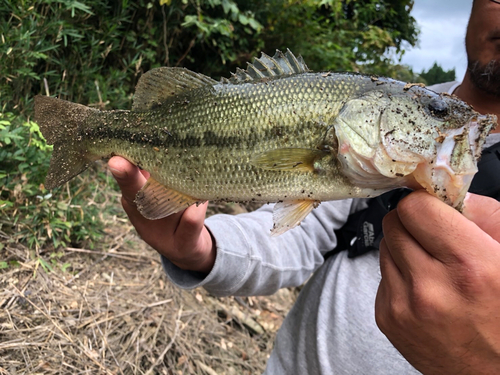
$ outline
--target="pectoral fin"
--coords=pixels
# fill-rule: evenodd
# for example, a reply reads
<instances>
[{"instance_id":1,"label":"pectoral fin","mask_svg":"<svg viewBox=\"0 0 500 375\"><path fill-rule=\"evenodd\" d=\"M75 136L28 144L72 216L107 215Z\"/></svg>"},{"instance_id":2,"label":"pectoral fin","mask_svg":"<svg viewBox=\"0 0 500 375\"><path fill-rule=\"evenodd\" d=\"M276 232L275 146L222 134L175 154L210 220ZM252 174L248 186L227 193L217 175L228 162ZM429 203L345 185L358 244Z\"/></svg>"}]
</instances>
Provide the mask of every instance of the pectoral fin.
<instances>
[{"instance_id":1,"label":"pectoral fin","mask_svg":"<svg viewBox=\"0 0 500 375\"><path fill-rule=\"evenodd\" d=\"M315 170L314 163L318 160L328 155L328 152L316 149L288 148L281 149L277 149L258 154L252 161L254 165L267 170L280 170L306 172L310 172Z\"/></svg>"},{"instance_id":2,"label":"pectoral fin","mask_svg":"<svg viewBox=\"0 0 500 375\"><path fill-rule=\"evenodd\" d=\"M160 219L185 209L191 205L200 202L200 200L181 193L167 188L154 179L150 177L144 186L136 195L135 202L140 213L146 218L151 220Z\"/></svg>"},{"instance_id":3,"label":"pectoral fin","mask_svg":"<svg viewBox=\"0 0 500 375\"><path fill-rule=\"evenodd\" d=\"M300 224L301 221L315 208L320 204L320 201L312 200L294 200L279 202L274 206L273 215L273 220L274 224L270 234L273 236L280 235Z\"/></svg>"}]
</instances>

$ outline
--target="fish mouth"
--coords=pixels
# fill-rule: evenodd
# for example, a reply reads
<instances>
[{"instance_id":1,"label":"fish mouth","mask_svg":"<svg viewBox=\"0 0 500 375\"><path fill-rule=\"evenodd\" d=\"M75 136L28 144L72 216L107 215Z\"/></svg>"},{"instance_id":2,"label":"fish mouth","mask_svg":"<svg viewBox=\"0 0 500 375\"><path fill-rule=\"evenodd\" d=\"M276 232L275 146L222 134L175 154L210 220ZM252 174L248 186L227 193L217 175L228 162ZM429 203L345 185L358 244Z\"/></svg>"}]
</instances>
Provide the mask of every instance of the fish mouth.
<instances>
[{"instance_id":1,"label":"fish mouth","mask_svg":"<svg viewBox=\"0 0 500 375\"><path fill-rule=\"evenodd\" d=\"M440 134L436 139L436 158L429 163L420 164L414 173L415 180L430 193L438 197L446 203L458 210L462 209L463 201L477 170L477 163L480 157L486 137L496 125L496 115L479 115L471 118L467 124L459 128L447 130L445 134Z\"/></svg>"}]
</instances>

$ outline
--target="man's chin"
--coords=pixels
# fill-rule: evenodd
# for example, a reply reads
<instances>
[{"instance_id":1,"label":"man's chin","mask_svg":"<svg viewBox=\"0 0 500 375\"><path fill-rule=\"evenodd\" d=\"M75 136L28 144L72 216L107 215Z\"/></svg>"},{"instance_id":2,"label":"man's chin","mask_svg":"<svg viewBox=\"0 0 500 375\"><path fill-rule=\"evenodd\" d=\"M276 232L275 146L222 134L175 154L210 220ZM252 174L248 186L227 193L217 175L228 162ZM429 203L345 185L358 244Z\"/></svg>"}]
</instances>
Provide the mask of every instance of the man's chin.
<instances>
[{"instance_id":1,"label":"man's chin","mask_svg":"<svg viewBox=\"0 0 500 375\"><path fill-rule=\"evenodd\" d=\"M479 89L484 92L488 94L493 96L500 97L500 60L493 60L486 64L482 64L477 60L468 60L468 71L470 75L472 83Z\"/></svg>"}]
</instances>

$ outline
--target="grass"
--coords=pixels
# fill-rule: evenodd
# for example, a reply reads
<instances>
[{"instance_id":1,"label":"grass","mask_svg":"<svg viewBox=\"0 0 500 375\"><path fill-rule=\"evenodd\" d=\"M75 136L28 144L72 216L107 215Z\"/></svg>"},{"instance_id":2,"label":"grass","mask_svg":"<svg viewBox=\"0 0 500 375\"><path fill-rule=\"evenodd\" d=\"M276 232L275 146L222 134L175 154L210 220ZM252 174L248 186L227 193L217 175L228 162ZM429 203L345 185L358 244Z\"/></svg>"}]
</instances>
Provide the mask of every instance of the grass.
<instances>
[{"instance_id":1,"label":"grass","mask_svg":"<svg viewBox=\"0 0 500 375\"><path fill-rule=\"evenodd\" d=\"M140 240L119 206L117 192L111 189L100 190L104 237L92 248L67 246L58 250L42 248L37 258L23 242L12 241L10 236L0 230L0 258L8 266L0 268L0 374L255 374L263 371L272 347L275 334L295 298L296 291L285 289L270 297L217 298L200 289L189 291L180 290L171 284L164 274L158 254ZM245 207L233 204L210 206L210 212L245 212ZM83 178L97 178L94 171Z\"/></svg>"}]
</instances>

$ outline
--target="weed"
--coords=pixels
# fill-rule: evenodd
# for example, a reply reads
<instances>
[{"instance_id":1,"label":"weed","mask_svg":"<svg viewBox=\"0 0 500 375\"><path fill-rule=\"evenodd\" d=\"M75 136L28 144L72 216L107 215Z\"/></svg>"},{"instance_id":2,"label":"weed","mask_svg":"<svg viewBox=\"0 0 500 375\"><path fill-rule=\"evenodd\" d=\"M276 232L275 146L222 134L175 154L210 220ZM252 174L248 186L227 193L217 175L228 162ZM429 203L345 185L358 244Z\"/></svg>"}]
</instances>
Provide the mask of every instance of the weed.
<instances>
[{"instance_id":1,"label":"weed","mask_svg":"<svg viewBox=\"0 0 500 375\"><path fill-rule=\"evenodd\" d=\"M79 245L83 243L92 248L95 242L101 238L103 233L103 214L116 209L115 205L110 205L110 194L103 191L110 188L116 189L112 179L106 174L94 167L92 172L79 177L62 187L49 192L42 184L48 169L51 149L45 142L36 123L8 114L0 116L0 208L2 209L0 219L0 229L9 236L9 242L21 242L38 251L41 247L49 245L55 249L70 245ZM50 263L40 265L45 269L50 269Z\"/></svg>"}]
</instances>

